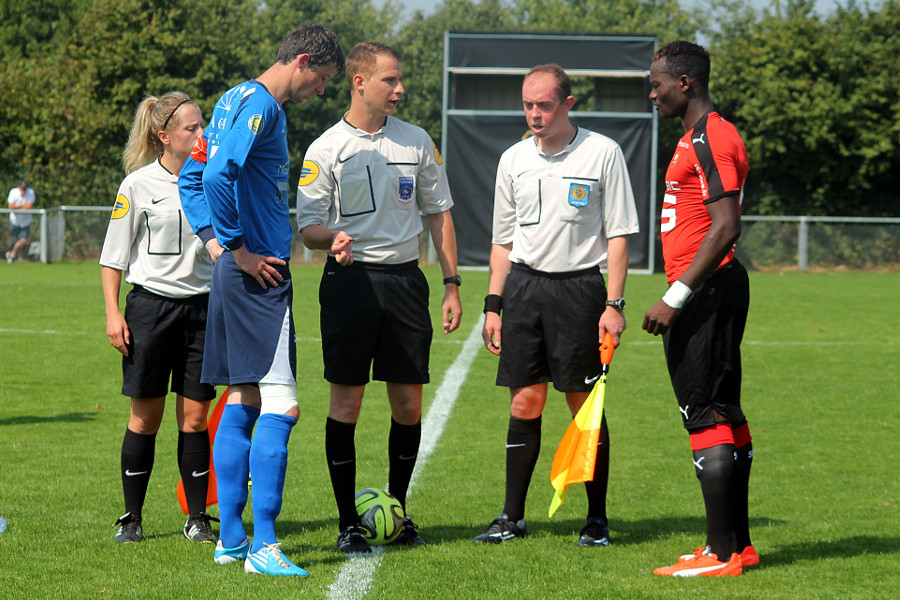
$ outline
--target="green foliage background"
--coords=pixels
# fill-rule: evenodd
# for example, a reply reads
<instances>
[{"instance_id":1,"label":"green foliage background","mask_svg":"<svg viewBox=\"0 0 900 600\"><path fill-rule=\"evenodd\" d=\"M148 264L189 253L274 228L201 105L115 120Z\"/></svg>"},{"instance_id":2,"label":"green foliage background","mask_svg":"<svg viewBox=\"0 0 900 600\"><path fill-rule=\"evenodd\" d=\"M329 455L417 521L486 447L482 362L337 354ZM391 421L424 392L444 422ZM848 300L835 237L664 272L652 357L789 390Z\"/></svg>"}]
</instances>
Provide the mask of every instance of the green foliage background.
<instances>
[{"instance_id":1,"label":"green foliage background","mask_svg":"<svg viewBox=\"0 0 900 600\"><path fill-rule=\"evenodd\" d=\"M208 117L218 96L230 86L260 73L272 63L277 47L293 26L306 21L320 21L337 32L345 51L364 38L382 41L402 49L407 93L400 116L425 128L440 141L443 31L634 33L657 35L662 43L678 38L706 40L713 54L712 94L722 113L737 124L750 150L752 170L748 186L748 214L900 215L895 183L900 164L900 38L900 0L884 0L873 5L850 3L826 18L815 14L811 0L773 1L772 8L757 12L748 0L712 0L711 11L697 11L685 0L446 0L427 15L417 11L400 19L399 1L347 0L40 0L0 1L0 88L6 93L0 112L0 175L10 188L23 175L37 191L38 207L109 204L123 175L119 160L133 113L141 98L179 88L192 96ZM293 180L298 177L303 153L313 139L339 118L347 103L346 83L336 78L323 98L301 105L287 105ZM680 131L677 122L660 121L660 160L663 166Z\"/></svg>"}]
</instances>

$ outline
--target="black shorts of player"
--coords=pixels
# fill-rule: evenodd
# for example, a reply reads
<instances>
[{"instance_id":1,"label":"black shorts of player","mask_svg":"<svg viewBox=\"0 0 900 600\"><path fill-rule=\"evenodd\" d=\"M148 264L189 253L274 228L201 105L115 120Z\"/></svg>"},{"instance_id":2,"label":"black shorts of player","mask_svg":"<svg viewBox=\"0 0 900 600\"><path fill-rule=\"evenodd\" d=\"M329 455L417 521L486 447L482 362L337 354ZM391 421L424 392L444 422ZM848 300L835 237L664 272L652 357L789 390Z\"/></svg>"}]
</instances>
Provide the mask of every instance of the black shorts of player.
<instances>
[{"instance_id":1,"label":"black shorts of player","mask_svg":"<svg viewBox=\"0 0 900 600\"><path fill-rule=\"evenodd\" d=\"M171 374L171 391L193 400L208 401L215 397L215 386L200 383L203 355L208 298L208 293L186 298L170 298L155 294L137 285L127 295L124 316L130 332L129 356L122 357L123 381L122 394L134 398L153 398L165 396L168 392Z\"/></svg>"},{"instance_id":2,"label":"black shorts of player","mask_svg":"<svg viewBox=\"0 0 900 600\"><path fill-rule=\"evenodd\" d=\"M428 310L429 286L416 261L395 265L383 265L354 261L350 266L341 266L330 256L324 268L319 294L321 310L320 317L325 377L330 383L355 386L368 384L371 367L372 379L396 383L420 384L429 383L428 363L433 330Z\"/></svg>"},{"instance_id":3,"label":"black shorts of player","mask_svg":"<svg viewBox=\"0 0 900 600\"><path fill-rule=\"evenodd\" d=\"M745 268L735 260L718 270L697 290L690 296L672 326L663 338L668 369L685 428L690 432L714 426L717 413L734 423L743 422L743 416L740 409L741 373L740 345L745 327L749 306L749 280Z\"/></svg>"},{"instance_id":4,"label":"black shorts of player","mask_svg":"<svg viewBox=\"0 0 900 600\"><path fill-rule=\"evenodd\" d=\"M501 338L502 345L496 384L507 387L522 387L552 381L556 390L567 393L587 392L591 390L601 371L598 322L605 309L607 293L603 276L598 267L580 271L560 273L545 273L514 262L504 287Z\"/></svg>"}]
</instances>

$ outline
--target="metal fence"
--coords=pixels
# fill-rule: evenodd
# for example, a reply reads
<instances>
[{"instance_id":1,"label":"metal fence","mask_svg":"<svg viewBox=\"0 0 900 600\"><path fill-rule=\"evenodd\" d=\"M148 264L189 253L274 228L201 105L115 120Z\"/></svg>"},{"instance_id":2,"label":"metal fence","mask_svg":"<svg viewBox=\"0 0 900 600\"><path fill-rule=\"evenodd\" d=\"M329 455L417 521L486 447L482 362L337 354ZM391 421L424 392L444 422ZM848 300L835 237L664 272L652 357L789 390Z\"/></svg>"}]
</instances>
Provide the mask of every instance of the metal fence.
<instances>
[{"instance_id":1,"label":"metal fence","mask_svg":"<svg viewBox=\"0 0 900 600\"><path fill-rule=\"evenodd\" d=\"M876 218L788 216L744 216L743 231L737 250L738 258L750 269L794 268L802 272L808 269L862 269L877 268L900 269L900 218ZM31 231L33 241L29 258L45 262L64 260L98 260L105 236L110 212L106 207L61 206L53 209L34 209L30 211L35 216ZM303 247L299 234L292 244L292 256L299 262L318 262L324 259L324 251L311 251ZM9 249L8 209L0 209L0 248ZM423 234L420 248L422 256L434 263L435 254ZM294 212L291 211L292 224L296 222Z\"/></svg>"},{"instance_id":2,"label":"metal fence","mask_svg":"<svg viewBox=\"0 0 900 600\"><path fill-rule=\"evenodd\" d=\"M900 218L752 216L742 218L742 234L737 246L737 257L749 267L757 269L778 268L795 268L801 272L811 269L841 269L900 268Z\"/></svg>"}]
</instances>

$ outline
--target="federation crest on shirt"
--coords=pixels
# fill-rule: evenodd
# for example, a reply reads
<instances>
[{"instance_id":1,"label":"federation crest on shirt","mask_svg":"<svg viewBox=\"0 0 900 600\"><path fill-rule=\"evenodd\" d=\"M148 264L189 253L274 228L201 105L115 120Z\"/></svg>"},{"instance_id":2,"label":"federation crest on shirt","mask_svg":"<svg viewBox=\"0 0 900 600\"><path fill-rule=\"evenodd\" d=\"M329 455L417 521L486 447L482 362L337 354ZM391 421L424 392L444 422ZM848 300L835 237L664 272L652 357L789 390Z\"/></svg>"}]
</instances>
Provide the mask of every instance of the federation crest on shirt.
<instances>
[{"instance_id":1,"label":"federation crest on shirt","mask_svg":"<svg viewBox=\"0 0 900 600\"><path fill-rule=\"evenodd\" d=\"M264 122L262 114L255 114L249 118L247 125L250 130L254 135L258 134L263 127Z\"/></svg>"},{"instance_id":2,"label":"federation crest on shirt","mask_svg":"<svg viewBox=\"0 0 900 600\"><path fill-rule=\"evenodd\" d=\"M411 177L399 176L399 196L400 200L406 202L412 199L414 188L414 178Z\"/></svg>"},{"instance_id":3,"label":"federation crest on shirt","mask_svg":"<svg viewBox=\"0 0 900 600\"><path fill-rule=\"evenodd\" d=\"M571 206L580 207L587 206L590 193L590 189L588 185L579 183L572 183L570 186L568 196L568 202Z\"/></svg>"}]
</instances>

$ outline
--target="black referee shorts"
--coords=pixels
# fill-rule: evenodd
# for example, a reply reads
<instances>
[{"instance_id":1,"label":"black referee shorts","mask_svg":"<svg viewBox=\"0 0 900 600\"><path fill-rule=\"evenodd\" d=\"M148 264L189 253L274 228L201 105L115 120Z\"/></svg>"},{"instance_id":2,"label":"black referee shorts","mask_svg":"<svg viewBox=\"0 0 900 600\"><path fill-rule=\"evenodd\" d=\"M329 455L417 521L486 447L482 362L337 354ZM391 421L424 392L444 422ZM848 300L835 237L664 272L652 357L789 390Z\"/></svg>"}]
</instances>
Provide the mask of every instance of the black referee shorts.
<instances>
[{"instance_id":1,"label":"black referee shorts","mask_svg":"<svg viewBox=\"0 0 900 600\"><path fill-rule=\"evenodd\" d=\"M127 295L124 316L131 335L129 356L123 356L123 395L134 398L155 398L167 395L171 374L171 391L196 401L208 401L215 397L215 386L200 383L205 337L208 293L185 298L171 298L150 292L140 286L135 286Z\"/></svg>"},{"instance_id":2,"label":"black referee shorts","mask_svg":"<svg viewBox=\"0 0 900 600\"><path fill-rule=\"evenodd\" d=\"M501 339L502 345L496 382L498 386L521 387L552 381L556 390L566 393L586 392L591 390L601 370L600 344L598 323L606 307L607 292L603 276L598 267L582 271L562 273L545 273L514 262L511 268L504 288Z\"/></svg>"},{"instance_id":3,"label":"black referee shorts","mask_svg":"<svg viewBox=\"0 0 900 600\"><path fill-rule=\"evenodd\" d=\"M422 384L430 382L428 367L433 330L428 308L429 286L416 261L397 265L381 265L356 261L348 266L341 266L330 256L324 269L319 292L321 310L320 317L325 379L331 383L354 386L368 384L370 371L374 380L397 383Z\"/></svg>"},{"instance_id":4,"label":"black referee shorts","mask_svg":"<svg viewBox=\"0 0 900 600\"><path fill-rule=\"evenodd\" d=\"M667 365L685 429L691 432L716 425L715 412L725 417L740 414L741 370L740 345L745 327L749 306L749 279L744 267L735 260L714 273L703 285L690 296L670 329L663 337Z\"/></svg>"}]
</instances>

